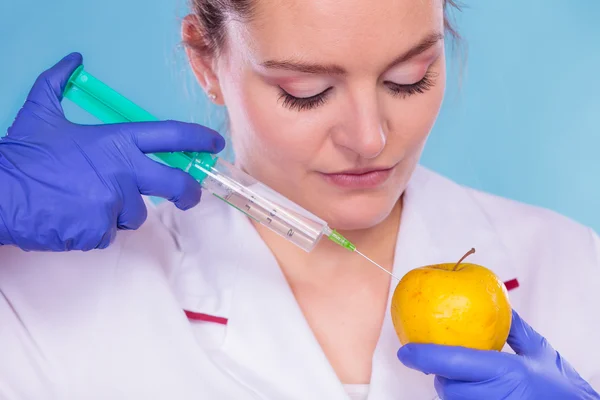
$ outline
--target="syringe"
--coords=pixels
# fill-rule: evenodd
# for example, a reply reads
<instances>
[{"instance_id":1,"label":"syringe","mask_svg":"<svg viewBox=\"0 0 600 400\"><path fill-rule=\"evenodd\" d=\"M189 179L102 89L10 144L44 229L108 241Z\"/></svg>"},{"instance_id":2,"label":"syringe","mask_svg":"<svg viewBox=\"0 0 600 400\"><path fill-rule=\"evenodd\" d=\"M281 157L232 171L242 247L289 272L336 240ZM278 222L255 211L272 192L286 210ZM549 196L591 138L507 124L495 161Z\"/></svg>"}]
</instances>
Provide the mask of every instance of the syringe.
<instances>
[{"instance_id":1,"label":"syringe","mask_svg":"<svg viewBox=\"0 0 600 400\"><path fill-rule=\"evenodd\" d=\"M174 153L155 153L153 158L157 159L172 167L178 168L189 173L200 183L203 188L256 221L308 252L312 250L322 237L326 237L337 244L360 255L399 281L393 274L357 250L356 246L336 231L330 228L326 222L250 176L226 161L210 153L194 153L176 152ZM87 72L82 65L71 74L63 95L104 123L114 123L152 121L159 120Z\"/></svg>"}]
</instances>

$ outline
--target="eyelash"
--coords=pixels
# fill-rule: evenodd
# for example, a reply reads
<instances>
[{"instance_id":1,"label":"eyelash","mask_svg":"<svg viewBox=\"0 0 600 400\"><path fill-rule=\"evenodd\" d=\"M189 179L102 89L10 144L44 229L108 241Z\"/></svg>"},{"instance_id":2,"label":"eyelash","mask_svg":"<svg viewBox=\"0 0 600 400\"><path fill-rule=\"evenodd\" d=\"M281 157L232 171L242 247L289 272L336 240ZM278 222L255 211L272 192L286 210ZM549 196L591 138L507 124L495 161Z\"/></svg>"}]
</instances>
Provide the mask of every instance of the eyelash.
<instances>
[{"instance_id":1,"label":"eyelash","mask_svg":"<svg viewBox=\"0 0 600 400\"><path fill-rule=\"evenodd\" d=\"M301 98L293 96L288 93L282 89L278 100L283 100L283 106L294 110L300 111L309 110L320 106L324 103L329 92L333 87L330 87L318 94L310 97L305 98Z\"/></svg>"},{"instance_id":2,"label":"eyelash","mask_svg":"<svg viewBox=\"0 0 600 400\"><path fill-rule=\"evenodd\" d=\"M302 111L313 109L320 106L325 103L328 94L333 87L331 87L316 95L305 98L301 98L293 96L280 88L281 92L278 100L283 100L282 105L293 110ZM388 88L393 95L405 98L412 95L424 93L435 85L435 74L429 71L428 71L421 80L413 84L402 85L391 82L386 82Z\"/></svg>"},{"instance_id":3,"label":"eyelash","mask_svg":"<svg viewBox=\"0 0 600 400\"><path fill-rule=\"evenodd\" d=\"M437 75L432 72L428 71L421 80L413 84L403 85L398 84L391 82L386 82L388 88L394 96L398 96L404 98L412 95L424 93L430 89L435 85L435 78Z\"/></svg>"}]
</instances>

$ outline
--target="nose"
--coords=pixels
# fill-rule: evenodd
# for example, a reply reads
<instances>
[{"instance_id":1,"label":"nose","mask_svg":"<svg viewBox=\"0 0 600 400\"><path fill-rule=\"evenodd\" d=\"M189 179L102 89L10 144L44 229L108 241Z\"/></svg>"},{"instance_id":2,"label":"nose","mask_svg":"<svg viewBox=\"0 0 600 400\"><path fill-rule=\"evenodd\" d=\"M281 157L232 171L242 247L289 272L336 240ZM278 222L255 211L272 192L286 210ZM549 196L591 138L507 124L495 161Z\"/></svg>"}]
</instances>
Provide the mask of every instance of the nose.
<instances>
[{"instance_id":1,"label":"nose","mask_svg":"<svg viewBox=\"0 0 600 400\"><path fill-rule=\"evenodd\" d=\"M386 144L385 119L382 114L378 105L376 95L367 100L364 96L352 106L348 108L346 116L343 123L339 125L333 136L335 144L353 152L365 159L372 159L377 157L383 150Z\"/></svg>"}]
</instances>

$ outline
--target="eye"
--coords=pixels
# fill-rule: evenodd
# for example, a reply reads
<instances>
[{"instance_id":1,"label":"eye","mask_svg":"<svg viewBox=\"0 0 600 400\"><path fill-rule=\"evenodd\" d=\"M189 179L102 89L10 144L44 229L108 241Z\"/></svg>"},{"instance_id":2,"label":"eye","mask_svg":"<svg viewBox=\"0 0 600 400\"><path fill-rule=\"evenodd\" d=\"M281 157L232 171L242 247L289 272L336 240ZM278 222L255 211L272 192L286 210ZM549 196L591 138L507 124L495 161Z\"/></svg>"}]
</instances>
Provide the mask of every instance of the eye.
<instances>
[{"instance_id":1,"label":"eye","mask_svg":"<svg viewBox=\"0 0 600 400\"><path fill-rule=\"evenodd\" d=\"M435 78L438 76L435 73L428 71L421 80L415 83L411 84L399 84L392 82L384 82L393 95L398 96L404 98L412 95L424 93L435 85Z\"/></svg>"},{"instance_id":2,"label":"eye","mask_svg":"<svg viewBox=\"0 0 600 400\"><path fill-rule=\"evenodd\" d=\"M281 92L278 100L283 100L283 106L294 110L301 111L309 110L320 106L325 103L327 95L333 87L330 87L322 92L316 95L308 97L296 97L291 95L281 88L280 87Z\"/></svg>"}]
</instances>

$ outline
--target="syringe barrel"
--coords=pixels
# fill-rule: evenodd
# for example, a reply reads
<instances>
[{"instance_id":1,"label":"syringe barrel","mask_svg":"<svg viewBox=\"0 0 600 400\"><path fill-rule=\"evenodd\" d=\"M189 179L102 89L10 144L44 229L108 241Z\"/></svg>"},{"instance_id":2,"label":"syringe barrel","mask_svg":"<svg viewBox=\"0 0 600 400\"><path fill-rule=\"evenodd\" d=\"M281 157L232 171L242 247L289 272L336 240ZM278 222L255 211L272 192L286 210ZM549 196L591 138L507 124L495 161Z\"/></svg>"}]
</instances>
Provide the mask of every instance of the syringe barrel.
<instances>
[{"instance_id":1,"label":"syringe barrel","mask_svg":"<svg viewBox=\"0 0 600 400\"><path fill-rule=\"evenodd\" d=\"M190 166L190 172L194 176L193 169L199 169L207 175L201 182L203 188L222 200L241 211L253 220L261 224L308 252L312 250L328 228L326 222L250 176L235 166L222 159L218 158L215 164L209 170L205 163L195 162Z\"/></svg>"}]
</instances>

